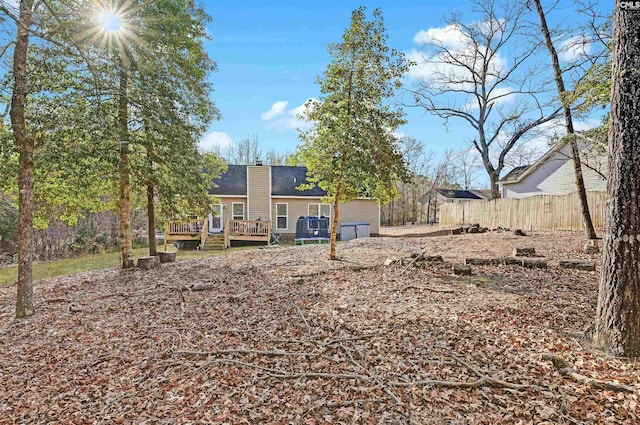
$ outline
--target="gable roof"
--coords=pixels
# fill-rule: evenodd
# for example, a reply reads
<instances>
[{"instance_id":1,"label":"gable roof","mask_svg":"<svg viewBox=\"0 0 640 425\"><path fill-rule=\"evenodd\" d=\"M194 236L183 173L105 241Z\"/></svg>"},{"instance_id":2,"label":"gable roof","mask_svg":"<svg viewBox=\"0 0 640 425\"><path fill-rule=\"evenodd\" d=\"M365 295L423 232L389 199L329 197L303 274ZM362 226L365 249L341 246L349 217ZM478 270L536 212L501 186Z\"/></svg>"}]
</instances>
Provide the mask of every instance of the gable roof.
<instances>
[{"instance_id":1,"label":"gable roof","mask_svg":"<svg viewBox=\"0 0 640 425\"><path fill-rule=\"evenodd\" d=\"M308 183L307 178L307 168L302 166L271 166L271 196L300 196L321 197L326 195L326 192L317 186L309 190L300 190L296 188L303 183ZM213 187L208 190L209 194L214 195L239 196L247 196L247 165L228 165L228 170L218 178L211 180L218 187Z\"/></svg>"},{"instance_id":2,"label":"gable roof","mask_svg":"<svg viewBox=\"0 0 640 425\"><path fill-rule=\"evenodd\" d=\"M517 181L518 177L522 175L524 173L531 167L533 166L530 165L526 165L522 166L519 166L515 167L501 179L500 178L499 182L508 182Z\"/></svg>"},{"instance_id":3,"label":"gable roof","mask_svg":"<svg viewBox=\"0 0 640 425\"><path fill-rule=\"evenodd\" d=\"M271 166L271 173L272 187L271 191L273 196L326 196L326 191L316 186L309 190L302 191L296 188L303 183L308 183L307 178L307 168L302 166Z\"/></svg>"},{"instance_id":4,"label":"gable roof","mask_svg":"<svg viewBox=\"0 0 640 425\"><path fill-rule=\"evenodd\" d=\"M212 182L218 187L213 187L208 190L208 193L212 195L230 195L247 196L247 165L228 165L228 170L218 178L213 179Z\"/></svg>"},{"instance_id":5,"label":"gable roof","mask_svg":"<svg viewBox=\"0 0 640 425\"><path fill-rule=\"evenodd\" d=\"M479 200L483 198L468 190L446 189L436 189L440 194L450 199L474 199Z\"/></svg>"}]
</instances>

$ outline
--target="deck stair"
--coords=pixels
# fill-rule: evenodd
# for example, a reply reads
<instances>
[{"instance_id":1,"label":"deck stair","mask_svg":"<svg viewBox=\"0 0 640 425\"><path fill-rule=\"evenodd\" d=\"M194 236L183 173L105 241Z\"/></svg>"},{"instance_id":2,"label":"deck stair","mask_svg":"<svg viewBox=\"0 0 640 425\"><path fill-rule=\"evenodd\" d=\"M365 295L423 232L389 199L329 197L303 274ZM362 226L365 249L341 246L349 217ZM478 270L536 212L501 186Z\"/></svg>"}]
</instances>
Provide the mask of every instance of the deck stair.
<instances>
[{"instance_id":1,"label":"deck stair","mask_svg":"<svg viewBox=\"0 0 640 425\"><path fill-rule=\"evenodd\" d=\"M223 250L225 247L225 239L224 234L220 233L221 234L212 234L206 235L205 239L204 244L201 244L201 250Z\"/></svg>"}]
</instances>

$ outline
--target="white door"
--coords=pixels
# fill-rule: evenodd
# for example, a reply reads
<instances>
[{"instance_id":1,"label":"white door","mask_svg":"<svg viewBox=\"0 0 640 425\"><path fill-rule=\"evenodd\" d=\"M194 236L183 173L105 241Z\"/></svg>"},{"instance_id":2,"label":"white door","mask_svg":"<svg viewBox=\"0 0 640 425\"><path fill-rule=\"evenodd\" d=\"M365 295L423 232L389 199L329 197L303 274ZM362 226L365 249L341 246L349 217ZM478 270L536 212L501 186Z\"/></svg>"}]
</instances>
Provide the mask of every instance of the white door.
<instances>
[{"instance_id":1,"label":"white door","mask_svg":"<svg viewBox=\"0 0 640 425\"><path fill-rule=\"evenodd\" d=\"M209 215L209 232L214 233L222 232L223 228L223 211L222 204L214 204L213 207L212 214Z\"/></svg>"}]
</instances>

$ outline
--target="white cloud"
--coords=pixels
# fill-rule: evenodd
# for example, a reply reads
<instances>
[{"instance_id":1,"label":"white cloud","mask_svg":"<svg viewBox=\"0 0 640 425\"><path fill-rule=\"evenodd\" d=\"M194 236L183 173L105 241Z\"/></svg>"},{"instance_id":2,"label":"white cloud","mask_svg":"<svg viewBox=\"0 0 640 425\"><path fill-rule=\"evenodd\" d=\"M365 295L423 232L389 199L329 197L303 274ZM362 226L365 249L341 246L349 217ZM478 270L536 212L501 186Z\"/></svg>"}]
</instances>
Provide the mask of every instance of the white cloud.
<instances>
[{"instance_id":1,"label":"white cloud","mask_svg":"<svg viewBox=\"0 0 640 425\"><path fill-rule=\"evenodd\" d=\"M561 42L558 47L558 58L564 62L573 62L585 55L590 54L592 49L592 44L588 42L583 35L577 35Z\"/></svg>"},{"instance_id":2,"label":"white cloud","mask_svg":"<svg viewBox=\"0 0 640 425\"><path fill-rule=\"evenodd\" d=\"M465 43L465 38L461 30L459 25L452 24L445 27L435 28L420 31L414 35L414 42L418 44L436 43L440 44L449 49L458 49L463 47Z\"/></svg>"},{"instance_id":3,"label":"white cloud","mask_svg":"<svg viewBox=\"0 0 640 425\"><path fill-rule=\"evenodd\" d=\"M303 118L308 106L307 107L309 101L318 101L315 99L311 98L300 105L292 109L286 110L287 101L277 102L272 109L272 111L277 104L284 104L284 107L276 116L280 117L276 119L269 118L267 126L281 132L300 129L305 130L311 128L311 123Z\"/></svg>"},{"instance_id":4,"label":"white cloud","mask_svg":"<svg viewBox=\"0 0 640 425\"><path fill-rule=\"evenodd\" d=\"M205 152L213 152L225 150L232 146L233 146L233 140L228 134L223 132L212 131L207 133L206 133L200 141L199 144L200 149Z\"/></svg>"},{"instance_id":5,"label":"white cloud","mask_svg":"<svg viewBox=\"0 0 640 425\"><path fill-rule=\"evenodd\" d=\"M270 110L266 112L261 115L262 120L269 121L273 119L274 117L279 116L285 113L286 107L289 101L276 101L272 106Z\"/></svg>"},{"instance_id":6,"label":"white cloud","mask_svg":"<svg viewBox=\"0 0 640 425\"><path fill-rule=\"evenodd\" d=\"M415 33L414 42L422 46L424 50L414 49L407 53L407 58L416 64L409 71L409 76L417 80L428 81L443 89L460 89L467 90L473 87L472 82L473 78L467 67L474 68L479 74L483 65L483 60L477 48L463 32L459 25L450 25L443 27L435 27ZM507 60L498 53L494 53L489 63L489 72L488 83L505 73L507 67ZM475 23L472 25L480 31L491 32L498 31L487 23ZM452 84L451 81L461 81L457 84ZM461 64L455 64L456 60Z\"/></svg>"}]
</instances>

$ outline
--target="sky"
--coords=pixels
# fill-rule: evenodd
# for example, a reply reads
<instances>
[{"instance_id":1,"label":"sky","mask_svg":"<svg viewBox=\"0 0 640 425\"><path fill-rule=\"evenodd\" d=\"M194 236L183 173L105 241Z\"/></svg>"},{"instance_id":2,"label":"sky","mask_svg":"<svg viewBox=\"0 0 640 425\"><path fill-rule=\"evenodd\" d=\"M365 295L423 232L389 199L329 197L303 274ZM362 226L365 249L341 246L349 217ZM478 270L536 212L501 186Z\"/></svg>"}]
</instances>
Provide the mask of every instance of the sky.
<instances>
[{"instance_id":1,"label":"sky","mask_svg":"<svg viewBox=\"0 0 640 425\"><path fill-rule=\"evenodd\" d=\"M449 38L455 43L455 35L447 31L446 18L454 11L471 20L475 18L466 10L466 2L450 2L426 0L415 0L366 2L325 0L318 2L297 2L274 0L269 2L249 0L202 0L201 4L213 20L206 28L213 38L206 43L206 49L219 68L211 77L214 89L212 96L222 115L222 119L213 123L199 144L203 150L214 150L218 145L224 153L226 147L245 138L258 136L263 153L271 149L279 153L293 153L299 141L297 129L309 125L295 117L307 99L320 97L316 78L321 75L331 60L327 50L327 44L341 41L342 34L349 27L351 11L363 4L369 13L378 6L382 10L388 37L388 46L404 53L410 58L420 58L420 41L431 36ZM440 118L429 115L419 108L404 108L409 122L397 130L397 135L413 137L423 142L426 149L440 155L447 149L467 149L473 134L469 125L460 120L452 120L447 124ZM548 17L551 25L562 24L576 17L573 0L560 0L559 9ZM405 79L405 86L409 86L430 70L417 67ZM585 118L576 124L579 129L591 128L600 121L596 118ZM580 54L575 48L560 52L561 59L568 60ZM546 136L537 141L543 151L548 142Z\"/></svg>"},{"instance_id":2,"label":"sky","mask_svg":"<svg viewBox=\"0 0 640 425\"><path fill-rule=\"evenodd\" d=\"M351 12L362 4L352 1L296 2L277 0L268 2L260 1L205 1L201 3L213 20L207 28L213 39L205 45L211 57L217 64L219 70L210 77L215 90L212 96L222 114L222 120L213 123L200 144L205 150L217 144L223 146L257 134L263 151L273 149L281 153L294 151L299 141L296 128L306 125L295 117L296 113L306 100L320 96L316 82L331 60L327 50L327 44L341 41L342 34L350 24ZM383 10L389 46L403 52L408 52L417 47L413 39L418 32L433 26L440 26L450 9L446 2L420 1L384 1L374 4L366 4L369 13L377 6ZM411 113L410 122L398 130L403 134L422 139L430 144L449 144L455 136L448 134L441 123L416 110Z\"/></svg>"}]
</instances>

